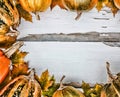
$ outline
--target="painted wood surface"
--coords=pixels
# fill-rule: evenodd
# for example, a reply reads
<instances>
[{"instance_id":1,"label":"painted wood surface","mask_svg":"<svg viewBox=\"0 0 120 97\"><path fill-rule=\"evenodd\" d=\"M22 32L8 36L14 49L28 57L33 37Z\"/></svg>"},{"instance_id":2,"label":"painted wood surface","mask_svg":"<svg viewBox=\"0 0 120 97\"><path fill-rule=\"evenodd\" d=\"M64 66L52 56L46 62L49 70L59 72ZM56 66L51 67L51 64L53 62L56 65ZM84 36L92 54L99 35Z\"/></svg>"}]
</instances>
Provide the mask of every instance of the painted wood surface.
<instances>
[{"instance_id":1,"label":"painted wood surface","mask_svg":"<svg viewBox=\"0 0 120 97\"><path fill-rule=\"evenodd\" d=\"M50 73L55 75L55 79L56 78L58 82L62 76L62 75L66 75L66 77L65 81L71 81L80 82L83 80L91 83L95 83L98 82L103 83L107 81L106 67L106 63L107 61L111 63L111 68L114 73L116 73L120 72L120 54L119 41L114 43L105 42L105 45L101 42L88 42L90 41L84 42L53 42L51 41L41 42L39 35L44 34L44 35L51 34L57 34L61 35L61 33L66 34L74 33L72 34L78 33L98 32L100 36L101 32L104 38L108 37L108 34L112 34L113 32L114 39L118 39L119 40L120 28L120 12L118 12L114 18L113 16L109 9L104 8L103 10L98 13L96 9L94 9L89 12L83 13L80 19L77 22L74 18L76 15L76 13L63 10L62 10L58 7L56 7L53 11L47 10L46 12L40 13L41 18L40 22L36 20L34 14L33 17L33 21L32 23L22 20L20 25L18 29L21 33L18 39L19 40L25 41L25 45L21 49L30 53L28 55L25 59L29 61L30 67L31 67L35 68L37 73L39 74L46 69L47 69L51 72ZM35 37L30 37L29 38L30 34L34 36L35 34ZM110 46L115 46L117 45L119 47L112 47ZM107 35L103 33L108 33Z\"/></svg>"},{"instance_id":2,"label":"painted wood surface","mask_svg":"<svg viewBox=\"0 0 120 97\"><path fill-rule=\"evenodd\" d=\"M22 48L23 51L28 51L29 53L25 59L29 61L30 67L31 67L35 68L38 74L47 69L49 70L51 74L54 74L58 82L62 76L62 75L66 75L66 79L65 80L66 82L69 81L81 82L83 80L87 82L93 83L100 82L106 82L107 80L106 66L106 62L110 62L112 71L113 73L117 73L120 72L120 48L118 47L112 47L102 44L104 43L98 42L25 42L25 44Z\"/></svg>"},{"instance_id":3,"label":"painted wood surface","mask_svg":"<svg viewBox=\"0 0 120 97\"><path fill-rule=\"evenodd\" d=\"M116 33L120 32L120 12L117 13L115 17L113 17L113 15L108 8L103 8L103 10L99 12L94 8L94 9L88 12L84 12L79 20L77 21L74 19L76 15L76 12L72 12L60 9L59 7L56 7L51 11L48 9L46 12L40 13L41 19L40 21L36 20L34 14L33 17L33 22L27 22L23 20L22 19L21 24L18 29L19 31L20 29L21 35L18 37L23 37L29 34L35 34L58 33L66 33L64 34L73 33L78 33L95 32L118 32Z\"/></svg>"}]
</instances>

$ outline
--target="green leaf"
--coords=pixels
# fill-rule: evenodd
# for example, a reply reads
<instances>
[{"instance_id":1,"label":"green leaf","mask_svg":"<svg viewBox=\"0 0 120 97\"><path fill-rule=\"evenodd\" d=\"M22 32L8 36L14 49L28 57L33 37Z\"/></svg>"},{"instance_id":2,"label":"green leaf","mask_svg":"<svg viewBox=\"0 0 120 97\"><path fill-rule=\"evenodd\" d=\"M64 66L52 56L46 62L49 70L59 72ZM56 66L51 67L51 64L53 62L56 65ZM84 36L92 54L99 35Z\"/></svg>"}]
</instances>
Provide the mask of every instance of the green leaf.
<instances>
[{"instance_id":1,"label":"green leaf","mask_svg":"<svg viewBox=\"0 0 120 97\"><path fill-rule=\"evenodd\" d=\"M57 89L59 88L60 84L53 84L52 86L48 88L48 91L43 91L43 96L46 97L52 97L52 96Z\"/></svg>"}]
</instances>

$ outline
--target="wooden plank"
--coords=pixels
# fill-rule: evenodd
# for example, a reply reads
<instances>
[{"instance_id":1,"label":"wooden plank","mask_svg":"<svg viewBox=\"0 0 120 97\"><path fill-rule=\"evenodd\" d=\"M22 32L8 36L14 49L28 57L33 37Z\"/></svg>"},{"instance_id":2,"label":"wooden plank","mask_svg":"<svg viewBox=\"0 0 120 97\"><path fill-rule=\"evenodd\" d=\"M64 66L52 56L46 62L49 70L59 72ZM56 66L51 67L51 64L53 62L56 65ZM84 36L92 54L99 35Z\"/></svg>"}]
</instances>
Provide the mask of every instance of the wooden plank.
<instances>
[{"instance_id":1,"label":"wooden plank","mask_svg":"<svg viewBox=\"0 0 120 97\"><path fill-rule=\"evenodd\" d=\"M51 34L55 33L59 34L62 33L66 34L73 33L80 33L93 32L108 33L112 32L119 33L120 31L120 10L114 17L110 10L111 9L107 9L103 8L103 10L99 12L94 8L94 9L88 12L83 12L83 13L80 19L77 21L74 19L76 16L77 15L76 12L74 12L63 10L58 7L55 7L52 11L49 9L45 12L41 12L40 15L41 19L40 21L36 20L35 15L33 15L33 22L28 22L22 19L21 22L20 26L18 28L19 31L21 32L19 38L26 36L30 34Z\"/></svg>"},{"instance_id":2,"label":"wooden plank","mask_svg":"<svg viewBox=\"0 0 120 97\"><path fill-rule=\"evenodd\" d=\"M81 84L82 80L83 80L90 83L97 83L95 82L102 83L107 82L106 64L107 60L111 65L111 69L114 74L120 72L120 48L116 47L112 47L102 44L104 43L99 42L95 43L97 42L25 42L25 44L21 49L24 51L30 52L29 53L25 59L29 61L29 64L31 68L35 68L37 73L40 75L41 73L42 72L47 69L49 70L50 74L54 74L56 81L59 81L63 75L66 75L65 82L80 82Z\"/></svg>"},{"instance_id":3,"label":"wooden plank","mask_svg":"<svg viewBox=\"0 0 120 97\"><path fill-rule=\"evenodd\" d=\"M88 33L79 33L63 34L64 33L56 34L31 34L25 37L24 37L17 40L24 41L55 41L70 42L120 42L120 33L111 33L113 32L109 33L100 33L94 32L90 32Z\"/></svg>"}]
</instances>

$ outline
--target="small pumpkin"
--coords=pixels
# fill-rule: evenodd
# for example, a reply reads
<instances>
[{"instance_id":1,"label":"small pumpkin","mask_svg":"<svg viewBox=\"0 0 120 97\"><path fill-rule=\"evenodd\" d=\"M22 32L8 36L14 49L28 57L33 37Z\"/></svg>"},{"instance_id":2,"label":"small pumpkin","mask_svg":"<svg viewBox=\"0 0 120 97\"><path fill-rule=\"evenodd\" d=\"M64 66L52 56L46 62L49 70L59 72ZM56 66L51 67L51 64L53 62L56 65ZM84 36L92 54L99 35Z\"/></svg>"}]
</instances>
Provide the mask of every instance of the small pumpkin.
<instances>
[{"instance_id":1,"label":"small pumpkin","mask_svg":"<svg viewBox=\"0 0 120 97\"><path fill-rule=\"evenodd\" d=\"M23 45L23 42L18 42L14 44L14 45L7 49L3 51L4 50L0 50L0 86L1 84L4 80L8 74L9 70L10 70L10 66L11 60L10 59L11 55Z\"/></svg>"},{"instance_id":2,"label":"small pumpkin","mask_svg":"<svg viewBox=\"0 0 120 97\"><path fill-rule=\"evenodd\" d=\"M52 1L53 0L19 0L20 5L24 8L23 9L29 12L33 12L33 13L37 14L38 18L36 19L39 19L38 12L42 12L46 10L47 10L47 9L50 5Z\"/></svg>"},{"instance_id":3,"label":"small pumpkin","mask_svg":"<svg viewBox=\"0 0 120 97\"><path fill-rule=\"evenodd\" d=\"M10 26L12 28L13 26L13 28L17 26L18 26L19 22L19 14L17 9L14 3L15 2L11 2L8 0L0 0L0 34L6 34L10 29L11 31Z\"/></svg>"},{"instance_id":4,"label":"small pumpkin","mask_svg":"<svg viewBox=\"0 0 120 97\"><path fill-rule=\"evenodd\" d=\"M119 10L120 8L120 0L113 0L115 5Z\"/></svg>"},{"instance_id":5,"label":"small pumpkin","mask_svg":"<svg viewBox=\"0 0 120 97\"><path fill-rule=\"evenodd\" d=\"M77 89L71 86L64 86L62 83L62 81L65 76L63 76L63 78L61 80L59 89L55 91L52 97L85 97L83 93Z\"/></svg>"},{"instance_id":6,"label":"small pumpkin","mask_svg":"<svg viewBox=\"0 0 120 97\"><path fill-rule=\"evenodd\" d=\"M82 11L88 11L92 9L94 6L95 8L95 4L96 5L98 0L62 0L63 3L65 7L69 10L73 11L77 11L78 12L78 16L74 19L78 19L81 15Z\"/></svg>"},{"instance_id":7,"label":"small pumpkin","mask_svg":"<svg viewBox=\"0 0 120 97\"><path fill-rule=\"evenodd\" d=\"M29 75L20 75L12 80L9 84L4 87L0 92L0 97L41 97L41 89L40 85L36 79L34 77L34 70L32 70Z\"/></svg>"}]
</instances>

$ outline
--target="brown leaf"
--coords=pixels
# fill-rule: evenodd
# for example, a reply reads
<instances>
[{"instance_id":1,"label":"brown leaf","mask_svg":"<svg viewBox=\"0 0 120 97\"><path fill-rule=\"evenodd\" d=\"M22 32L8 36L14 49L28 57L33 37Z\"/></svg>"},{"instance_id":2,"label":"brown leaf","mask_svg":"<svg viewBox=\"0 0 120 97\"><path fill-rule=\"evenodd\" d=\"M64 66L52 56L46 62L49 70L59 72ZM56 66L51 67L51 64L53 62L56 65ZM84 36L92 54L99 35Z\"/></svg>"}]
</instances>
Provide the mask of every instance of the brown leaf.
<instances>
[{"instance_id":1,"label":"brown leaf","mask_svg":"<svg viewBox=\"0 0 120 97\"><path fill-rule=\"evenodd\" d=\"M21 7L21 5L18 5L16 6L21 17L22 17L27 21L33 22L32 21L32 15Z\"/></svg>"},{"instance_id":2,"label":"brown leaf","mask_svg":"<svg viewBox=\"0 0 120 97\"><path fill-rule=\"evenodd\" d=\"M18 75L22 75L26 74L24 75L28 74L28 72L29 68L27 63L23 63L25 64L15 64L13 65L13 69L11 71L11 77L14 78L18 76Z\"/></svg>"},{"instance_id":3,"label":"brown leaf","mask_svg":"<svg viewBox=\"0 0 120 97\"><path fill-rule=\"evenodd\" d=\"M62 9L66 9L62 2L62 0L52 0L52 2L50 8L52 9L57 5Z\"/></svg>"}]
</instances>

